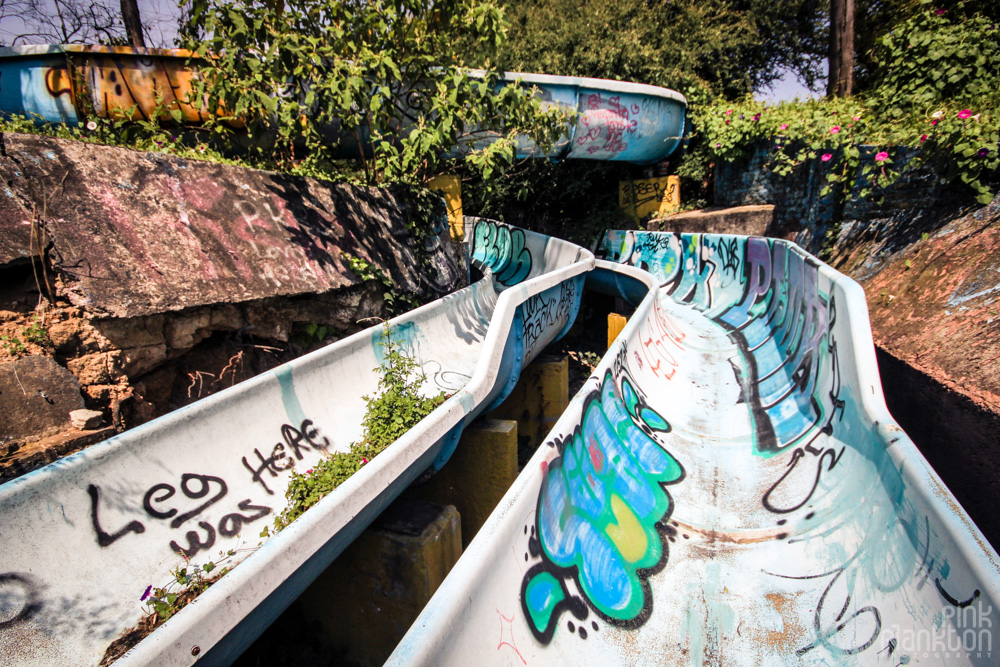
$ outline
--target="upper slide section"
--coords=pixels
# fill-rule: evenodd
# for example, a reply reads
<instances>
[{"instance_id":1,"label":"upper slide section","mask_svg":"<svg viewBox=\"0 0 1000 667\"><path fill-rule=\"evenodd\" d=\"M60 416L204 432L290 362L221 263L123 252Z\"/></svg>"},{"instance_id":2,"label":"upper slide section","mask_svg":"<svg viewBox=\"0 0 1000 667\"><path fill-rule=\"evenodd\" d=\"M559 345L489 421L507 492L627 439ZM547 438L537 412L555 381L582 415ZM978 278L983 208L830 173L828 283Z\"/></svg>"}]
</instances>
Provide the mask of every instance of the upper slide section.
<instances>
[{"instance_id":1,"label":"upper slide section","mask_svg":"<svg viewBox=\"0 0 1000 667\"><path fill-rule=\"evenodd\" d=\"M69 45L0 47L0 113L35 114L45 121L75 123L92 112L104 118L134 107L143 119L155 114L158 105L179 110L185 123L199 123L207 119L206 113L190 103L191 81L197 67L190 60L192 53L183 50ZM588 78L508 73L507 82L536 87L542 101L576 111L576 119L552 151L543 154L525 138L518 147L518 157L577 158L650 164L664 159L678 147L684 135L686 100L680 93L656 86ZM349 136L346 146L356 146Z\"/></svg>"}]
</instances>

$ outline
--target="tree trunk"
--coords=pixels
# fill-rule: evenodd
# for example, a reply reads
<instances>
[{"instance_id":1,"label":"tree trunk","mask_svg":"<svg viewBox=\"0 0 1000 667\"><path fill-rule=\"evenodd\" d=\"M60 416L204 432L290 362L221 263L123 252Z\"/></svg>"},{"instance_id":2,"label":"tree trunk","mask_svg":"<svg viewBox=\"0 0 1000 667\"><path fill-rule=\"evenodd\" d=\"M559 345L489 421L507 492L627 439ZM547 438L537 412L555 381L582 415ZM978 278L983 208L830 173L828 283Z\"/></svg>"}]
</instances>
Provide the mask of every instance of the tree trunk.
<instances>
[{"instance_id":1,"label":"tree trunk","mask_svg":"<svg viewBox=\"0 0 1000 667\"><path fill-rule=\"evenodd\" d=\"M128 37L133 47L145 47L141 21L138 7L137 0L120 0L121 12Z\"/></svg>"},{"instance_id":2,"label":"tree trunk","mask_svg":"<svg viewBox=\"0 0 1000 667\"><path fill-rule=\"evenodd\" d=\"M829 69L827 95L831 97L845 97L851 95L853 86L854 48L854 0L831 0L830 7Z\"/></svg>"}]
</instances>

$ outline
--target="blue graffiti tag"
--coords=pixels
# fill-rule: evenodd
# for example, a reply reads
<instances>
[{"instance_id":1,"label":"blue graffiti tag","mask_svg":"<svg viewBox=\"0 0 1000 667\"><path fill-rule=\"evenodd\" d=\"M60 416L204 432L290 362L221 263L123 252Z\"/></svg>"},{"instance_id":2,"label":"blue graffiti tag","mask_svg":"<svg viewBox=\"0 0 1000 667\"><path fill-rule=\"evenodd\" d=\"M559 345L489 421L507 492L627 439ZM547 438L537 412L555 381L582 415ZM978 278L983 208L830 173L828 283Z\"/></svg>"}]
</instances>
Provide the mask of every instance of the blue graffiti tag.
<instances>
[{"instance_id":1,"label":"blue graffiti tag","mask_svg":"<svg viewBox=\"0 0 1000 667\"><path fill-rule=\"evenodd\" d=\"M669 433L670 424L647 405L626 376L618 389L610 371L606 373L600 391L594 391L585 401L581 425L562 442L555 443L561 455L550 463L537 501L536 532L529 543L529 550L542 561L531 568L522 581L522 610L535 637L547 644L552 638L563 610L570 610L578 619L587 617L587 605L611 623L636 625L644 622L653 607L647 578L666 563L667 547L660 533L672 510L672 501L663 486L683 479L683 467L651 437L654 432ZM569 593L566 581L573 578L587 603Z\"/></svg>"},{"instance_id":2,"label":"blue graffiti tag","mask_svg":"<svg viewBox=\"0 0 1000 667\"><path fill-rule=\"evenodd\" d=\"M526 238L523 230L488 221L481 221L476 224L472 248L472 258L491 268L498 283L509 286L519 283L527 277L532 267L532 259L530 251L526 246Z\"/></svg>"}]
</instances>

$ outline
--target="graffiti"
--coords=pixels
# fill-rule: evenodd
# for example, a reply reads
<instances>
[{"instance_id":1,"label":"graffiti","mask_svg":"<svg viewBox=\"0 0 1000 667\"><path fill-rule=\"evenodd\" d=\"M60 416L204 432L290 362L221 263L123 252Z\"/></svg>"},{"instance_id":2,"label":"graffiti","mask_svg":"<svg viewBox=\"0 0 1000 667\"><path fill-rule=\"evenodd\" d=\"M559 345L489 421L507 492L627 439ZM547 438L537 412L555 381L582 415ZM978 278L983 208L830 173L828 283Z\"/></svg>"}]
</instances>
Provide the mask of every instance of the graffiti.
<instances>
[{"instance_id":1,"label":"graffiti","mask_svg":"<svg viewBox=\"0 0 1000 667\"><path fill-rule=\"evenodd\" d=\"M547 332L554 330L558 326L568 321L572 314L572 309L575 303L577 288L575 280L562 281L558 287L559 293L557 297L554 293L557 288L551 288L528 299L522 306L523 324L523 341L526 357L530 357L539 339Z\"/></svg>"},{"instance_id":2,"label":"graffiti","mask_svg":"<svg viewBox=\"0 0 1000 667\"><path fill-rule=\"evenodd\" d=\"M214 495L190 511L178 515L178 508L158 506L173 497L177 490L174 486L164 483L158 483L149 488L143 498L143 508L147 515L158 520L172 519L170 528L177 528L187 521L198 516L206 509L228 495L227 483L219 477L189 473L184 473L181 477L180 489L185 497L194 500L205 498L214 490ZM235 512L227 514L218 522L218 533L226 537L235 537L245 523L250 523L270 514L272 508L253 504L249 498L237 503L237 508L242 512L251 512L249 515ZM109 534L101 528L98 516L100 488L90 483L87 490L91 498L92 520L98 543L103 549L129 533L141 534L146 530L145 525L139 521L133 520L114 534ZM203 541L196 530L187 531L185 537L188 543L187 547L182 547L175 540L169 543L171 550L190 558L199 552L214 545L216 540L216 527L205 521L199 521L197 525L208 535Z\"/></svg>"},{"instance_id":3,"label":"graffiti","mask_svg":"<svg viewBox=\"0 0 1000 667\"><path fill-rule=\"evenodd\" d=\"M653 215L663 216L668 214L680 204L679 186L679 178L675 176L623 181L619 182L619 206L636 221Z\"/></svg>"},{"instance_id":4,"label":"graffiti","mask_svg":"<svg viewBox=\"0 0 1000 667\"><path fill-rule=\"evenodd\" d=\"M206 474L182 473L178 486L163 482L155 484L147 489L142 500L142 510L152 519L170 522L170 529L177 529L200 516L209 508L224 499L229 491L229 484L220 477ZM269 456L265 457L258 449L253 449L260 463L256 468L243 456L242 463L251 475L252 482L259 483L270 496L274 493L265 482L265 472L276 478L279 473L290 469L310 451L327 451L331 444L328 438L320 436L311 419L304 419L298 429L286 423L281 426L282 441L275 445ZM215 544L218 535L228 538L238 535L244 525L254 522L271 513L270 507L253 503L249 497L236 503L237 511L227 513L215 524L203 520L197 522L197 528L185 532L186 547L174 540L169 542L170 549L189 558ZM132 533L139 534L146 532L146 527L141 521L132 520L112 534L102 527L99 511L101 492L96 484L88 484L87 491L91 500L91 521L98 543L103 549ZM198 502L184 512L176 502L181 497Z\"/></svg>"},{"instance_id":5,"label":"graffiti","mask_svg":"<svg viewBox=\"0 0 1000 667\"><path fill-rule=\"evenodd\" d=\"M741 263L740 256L740 249L736 238L721 238L716 241L715 246L716 252L721 261L721 269L735 278L738 274Z\"/></svg>"},{"instance_id":6,"label":"graffiti","mask_svg":"<svg viewBox=\"0 0 1000 667\"><path fill-rule=\"evenodd\" d=\"M669 380L673 378L679 363L667 346L668 342L679 349L684 349L680 342L685 336L670 320L663 311L660 303L656 301L650 314L639 330L641 349L649 368L655 375Z\"/></svg>"},{"instance_id":7,"label":"graffiti","mask_svg":"<svg viewBox=\"0 0 1000 667\"><path fill-rule=\"evenodd\" d=\"M0 630L4 630L21 622L29 620L42 609L42 599L38 585L30 574L15 572L0 573Z\"/></svg>"},{"instance_id":8,"label":"graffiti","mask_svg":"<svg viewBox=\"0 0 1000 667\"><path fill-rule=\"evenodd\" d=\"M596 157L598 153L611 154L622 152L629 148L625 136L635 134L639 124L638 117L641 111L639 104L623 105L619 96L605 98L602 93L593 93L588 95L584 103L582 94L580 104L580 116L578 121L575 142L579 147L584 147L587 153Z\"/></svg>"},{"instance_id":9,"label":"graffiti","mask_svg":"<svg viewBox=\"0 0 1000 667\"><path fill-rule=\"evenodd\" d=\"M835 341L828 333L836 318L836 304L832 297L828 300L820 296L818 283L819 265L815 260L792 251L784 244L772 244L764 239L751 238L747 241L745 250L743 299L715 318L737 342L750 368L750 394L747 398L755 421L757 451L772 455L800 443L810 443L820 432L831 433L834 413L843 411L843 402L839 399L840 383ZM830 380L829 396L823 396L818 384L821 374ZM822 374L824 364L831 372Z\"/></svg>"},{"instance_id":10,"label":"graffiti","mask_svg":"<svg viewBox=\"0 0 1000 667\"><path fill-rule=\"evenodd\" d=\"M144 533L145 527L140 521L132 521L116 532L112 534L110 534L103 530L100 524L98 513L98 509L100 493L99 487L91 484L86 488L91 500L91 510L92 524L96 534L98 542L101 547L105 547L109 546L119 539L130 533Z\"/></svg>"},{"instance_id":11,"label":"graffiti","mask_svg":"<svg viewBox=\"0 0 1000 667\"><path fill-rule=\"evenodd\" d=\"M295 461L303 459L302 450L327 451L330 445L330 440L324 436L320 442L318 431L314 426L312 420L306 419L301 424L299 430L288 424L282 424L281 430L284 441L276 444L272 450L270 456L266 457L257 449L253 450L258 460L258 464L255 468L244 455L242 462L245 468L250 472L253 482L260 484L270 496L274 493L268 486L263 476L266 471L273 478L278 477L280 472L288 470L295 465ZM294 459L288 456L289 452L294 455Z\"/></svg>"},{"instance_id":12,"label":"graffiti","mask_svg":"<svg viewBox=\"0 0 1000 667\"><path fill-rule=\"evenodd\" d=\"M501 284L508 286L522 282L530 273L532 266L532 257L530 251L526 246L526 238L523 230L506 226L492 221L481 221L476 224L472 247L472 257L491 269L496 280Z\"/></svg>"},{"instance_id":13,"label":"graffiti","mask_svg":"<svg viewBox=\"0 0 1000 667\"><path fill-rule=\"evenodd\" d=\"M665 419L648 407L626 375L618 386L609 371L598 388L585 399L580 427L556 444L559 454L548 466L538 498L536 518L529 543L529 552L541 561L530 568L523 578L521 594L522 610L535 637L544 644L550 642L565 610L581 621L588 616L588 607L610 622L635 627L645 622L653 606L647 578L666 564L667 549L662 530L672 510L672 501L664 486L682 480L683 468L652 436L669 432L671 427ZM579 590L579 597L569 590Z\"/></svg>"}]
</instances>

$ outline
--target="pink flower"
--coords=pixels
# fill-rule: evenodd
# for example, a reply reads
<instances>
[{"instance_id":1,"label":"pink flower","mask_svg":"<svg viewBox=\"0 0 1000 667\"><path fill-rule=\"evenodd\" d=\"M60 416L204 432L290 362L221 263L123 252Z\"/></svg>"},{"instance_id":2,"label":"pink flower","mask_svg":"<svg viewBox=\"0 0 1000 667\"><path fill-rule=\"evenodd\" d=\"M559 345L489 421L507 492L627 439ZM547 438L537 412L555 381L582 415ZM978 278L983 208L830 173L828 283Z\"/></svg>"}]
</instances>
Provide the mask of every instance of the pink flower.
<instances>
[{"instance_id":1,"label":"pink flower","mask_svg":"<svg viewBox=\"0 0 1000 667\"><path fill-rule=\"evenodd\" d=\"M363 457L361 460L361 464L363 465L367 463L368 461L368 459Z\"/></svg>"},{"instance_id":2,"label":"pink flower","mask_svg":"<svg viewBox=\"0 0 1000 667\"><path fill-rule=\"evenodd\" d=\"M960 112L959 111L958 118L961 119L965 119L972 115L971 110L967 109L965 109Z\"/></svg>"},{"instance_id":3,"label":"pink flower","mask_svg":"<svg viewBox=\"0 0 1000 667\"><path fill-rule=\"evenodd\" d=\"M860 120L860 116L855 116L851 119L854 121L858 121Z\"/></svg>"},{"instance_id":4,"label":"pink flower","mask_svg":"<svg viewBox=\"0 0 1000 667\"><path fill-rule=\"evenodd\" d=\"M936 119L931 121L932 126L936 125L938 122L938 120Z\"/></svg>"},{"instance_id":5,"label":"pink flower","mask_svg":"<svg viewBox=\"0 0 1000 667\"><path fill-rule=\"evenodd\" d=\"M831 157L833 157L831 153L826 153L821 156L821 160L824 162L827 162L833 158Z\"/></svg>"},{"instance_id":6,"label":"pink flower","mask_svg":"<svg viewBox=\"0 0 1000 667\"><path fill-rule=\"evenodd\" d=\"M731 121L727 119L725 122L725 124L730 124L731 122Z\"/></svg>"},{"instance_id":7,"label":"pink flower","mask_svg":"<svg viewBox=\"0 0 1000 667\"><path fill-rule=\"evenodd\" d=\"M782 124L779 128L779 130L784 130L788 128L788 124L786 123L784 124Z\"/></svg>"},{"instance_id":8,"label":"pink flower","mask_svg":"<svg viewBox=\"0 0 1000 667\"><path fill-rule=\"evenodd\" d=\"M920 137L920 142L922 143L926 141L928 137L929 136L925 134Z\"/></svg>"},{"instance_id":9,"label":"pink flower","mask_svg":"<svg viewBox=\"0 0 1000 667\"><path fill-rule=\"evenodd\" d=\"M830 128L830 134L835 134L839 133L840 129L840 127L836 125Z\"/></svg>"},{"instance_id":10,"label":"pink flower","mask_svg":"<svg viewBox=\"0 0 1000 667\"><path fill-rule=\"evenodd\" d=\"M889 157L889 154L885 151L881 151L875 155L875 161L880 162L884 161L885 160Z\"/></svg>"},{"instance_id":11,"label":"pink flower","mask_svg":"<svg viewBox=\"0 0 1000 667\"><path fill-rule=\"evenodd\" d=\"M726 112L727 117L733 113L733 110L732 109L728 109Z\"/></svg>"},{"instance_id":12,"label":"pink flower","mask_svg":"<svg viewBox=\"0 0 1000 667\"><path fill-rule=\"evenodd\" d=\"M942 8L936 10L936 15L940 16L946 13L946 10Z\"/></svg>"}]
</instances>

